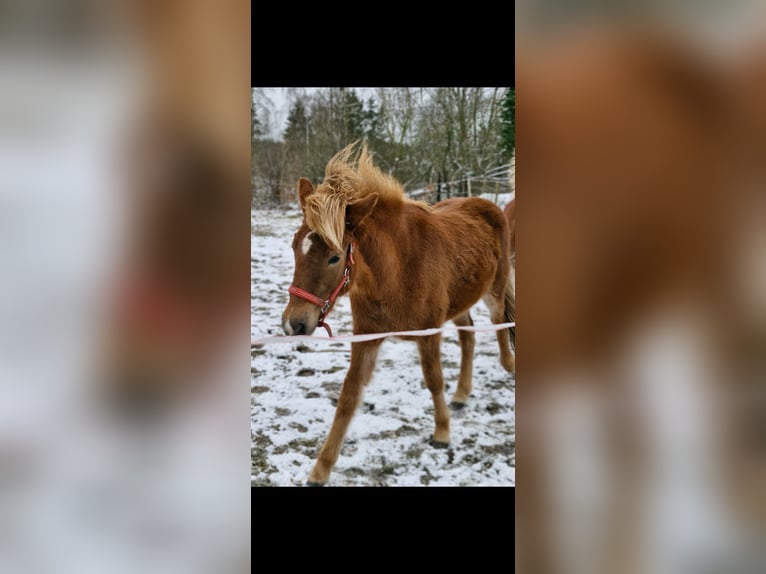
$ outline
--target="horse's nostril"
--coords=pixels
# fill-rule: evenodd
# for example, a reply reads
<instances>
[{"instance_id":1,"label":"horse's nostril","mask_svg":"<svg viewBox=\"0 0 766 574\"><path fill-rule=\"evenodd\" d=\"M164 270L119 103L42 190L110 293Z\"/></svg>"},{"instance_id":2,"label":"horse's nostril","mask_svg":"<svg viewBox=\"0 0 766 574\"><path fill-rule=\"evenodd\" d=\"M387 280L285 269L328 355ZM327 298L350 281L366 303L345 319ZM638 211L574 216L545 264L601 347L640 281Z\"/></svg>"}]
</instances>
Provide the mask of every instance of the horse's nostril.
<instances>
[{"instance_id":1,"label":"horse's nostril","mask_svg":"<svg viewBox=\"0 0 766 574\"><path fill-rule=\"evenodd\" d=\"M292 321L290 322L294 335L300 335L306 333L306 326L305 322L299 321Z\"/></svg>"}]
</instances>

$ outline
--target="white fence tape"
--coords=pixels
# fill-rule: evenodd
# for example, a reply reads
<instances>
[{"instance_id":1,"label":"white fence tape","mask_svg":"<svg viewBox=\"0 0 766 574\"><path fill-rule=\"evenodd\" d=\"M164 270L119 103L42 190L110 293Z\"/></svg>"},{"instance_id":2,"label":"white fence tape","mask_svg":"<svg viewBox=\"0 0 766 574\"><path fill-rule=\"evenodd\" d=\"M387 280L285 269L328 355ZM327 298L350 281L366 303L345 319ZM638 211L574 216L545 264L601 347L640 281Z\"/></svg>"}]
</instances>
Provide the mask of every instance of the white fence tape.
<instances>
[{"instance_id":1,"label":"white fence tape","mask_svg":"<svg viewBox=\"0 0 766 574\"><path fill-rule=\"evenodd\" d=\"M433 335L442 332L457 331L461 330L473 332L492 332L497 331L515 326L515 322L496 324L489 326L480 327L472 326L446 326L439 328L435 328L420 330L376 333L327 337L301 335L293 336L272 336L251 340L251 347L258 347L272 343L290 343L298 341L333 342L357 342L374 340L394 336L412 336L416 337Z\"/></svg>"}]
</instances>

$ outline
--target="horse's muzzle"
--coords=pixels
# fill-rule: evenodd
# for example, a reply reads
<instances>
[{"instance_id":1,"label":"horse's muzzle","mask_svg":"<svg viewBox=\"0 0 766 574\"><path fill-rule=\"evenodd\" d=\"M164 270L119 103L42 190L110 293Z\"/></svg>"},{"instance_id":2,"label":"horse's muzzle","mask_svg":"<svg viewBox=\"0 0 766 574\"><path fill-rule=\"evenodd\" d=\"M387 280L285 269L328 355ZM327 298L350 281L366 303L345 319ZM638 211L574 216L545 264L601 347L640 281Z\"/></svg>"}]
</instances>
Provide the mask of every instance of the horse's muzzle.
<instances>
[{"instance_id":1,"label":"horse's muzzle","mask_svg":"<svg viewBox=\"0 0 766 574\"><path fill-rule=\"evenodd\" d=\"M289 336L296 335L310 335L316 330L318 319L318 309L314 310L313 308L309 311L285 313L282 318L282 327L285 334Z\"/></svg>"}]
</instances>

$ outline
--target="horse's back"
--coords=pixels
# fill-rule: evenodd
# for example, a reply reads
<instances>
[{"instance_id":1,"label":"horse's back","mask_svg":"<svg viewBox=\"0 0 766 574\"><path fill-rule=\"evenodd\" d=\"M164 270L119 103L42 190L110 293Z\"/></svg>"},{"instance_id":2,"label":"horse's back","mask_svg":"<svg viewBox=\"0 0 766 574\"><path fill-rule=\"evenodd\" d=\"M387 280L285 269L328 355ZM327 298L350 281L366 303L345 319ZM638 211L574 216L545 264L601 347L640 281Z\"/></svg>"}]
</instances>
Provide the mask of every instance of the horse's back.
<instances>
[{"instance_id":1,"label":"horse's back","mask_svg":"<svg viewBox=\"0 0 766 574\"><path fill-rule=\"evenodd\" d=\"M450 198L434 205L432 213L446 236L456 262L456 272L453 277L453 310L460 308L463 304L456 302L464 297L455 295L455 292L473 291L482 293L472 297L471 305L488 290L498 294L504 292L510 271L510 230L502 210L491 201L476 197L468 198ZM475 289L467 289L469 279L482 287Z\"/></svg>"},{"instance_id":2,"label":"horse's back","mask_svg":"<svg viewBox=\"0 0 766 574\"><path fill-rule=\"evenodd\" d=\"M433 213L460 213L481 215L487 217L493 218L499 213L502 217L502 212L496 204L486 199L479 197L463 197L459 198L453 198L445 199L433 205Z\"/></svg>"}]
</instances>

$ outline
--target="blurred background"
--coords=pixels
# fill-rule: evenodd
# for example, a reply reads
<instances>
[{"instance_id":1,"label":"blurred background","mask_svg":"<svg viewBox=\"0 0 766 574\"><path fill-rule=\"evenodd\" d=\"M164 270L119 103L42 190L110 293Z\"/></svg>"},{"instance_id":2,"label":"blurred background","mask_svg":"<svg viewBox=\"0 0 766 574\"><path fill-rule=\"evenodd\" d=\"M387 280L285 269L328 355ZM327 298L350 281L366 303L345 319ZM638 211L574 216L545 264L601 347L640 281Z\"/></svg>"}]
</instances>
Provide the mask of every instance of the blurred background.
<instances>
[{"instance_id":1,"label":"blurred background","mask_svg":"<svg viewBox=\"0 0 766 574\"><path fill-rule=\"evenodd\" d=\"M766 569L766 222L766 15L761 2L587 2L521 1L516 3L517 169L517 463L516 568L523 573L755 573Z\"/></svg>"},{"instance_id":2,"label":"blurred background","mask_svg":"<svg viewBox=\"0 0 766 574\"><path fill-rule=\"evenodd\" d=\"M248 457L248 211L250 200L247 106L250 95L250 3L239 0L221 2L46 0L1 3L0 14L0 255L4 275L0 291L0 572L194 572L249 571L250 551Z\"/></svg>"}]
</instances>

